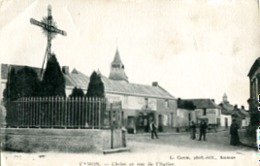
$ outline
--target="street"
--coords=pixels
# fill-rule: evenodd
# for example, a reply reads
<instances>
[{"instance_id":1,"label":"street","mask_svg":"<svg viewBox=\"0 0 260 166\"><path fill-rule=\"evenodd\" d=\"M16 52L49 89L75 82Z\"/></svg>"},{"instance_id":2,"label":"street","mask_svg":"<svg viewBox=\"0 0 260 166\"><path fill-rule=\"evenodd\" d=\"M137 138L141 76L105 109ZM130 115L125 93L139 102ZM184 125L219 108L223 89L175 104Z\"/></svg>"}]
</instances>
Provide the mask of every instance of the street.
<instances>
[{"instance_id":1,"label":"street","mask_svg":"<svg viewBox=\"0 0 260 166\"><path fill-rule=\"evenodd\" d=\"M210 162L217 165L221 164L234 165L254 165L258 162L256 150L243 146L234 147L229 145L229 135L227 131L215 133L208 133L206 141L191 140L189 133L159 133L159 139L151 139L150 134L149 133L130 135L129 133L127 143L130 150L129 152L116 153L104 155L101 153L72 153L50 152L28 153L6 152L1 152L1 166L17 165L21 166L40 165L44 166L47 165L68 165L91 166L128 166L134 162L136 166L148 166L149 164L155 166L164 166L189 165L194 161L199 165L206 165Z\"/></svg>"},{"instance_id":2,"label":"street","mask_svg":"<svg viewBox=\"0 0 260 166\"><path fill-rule=\"evenodd\" d=\"M152 149L158 146L160 147L163 145L168 145L172 147L170 148L188 148L189 150L188 151L192 150L190 149L198 150L204 149L218 151L232 151L230 152L239 151L253 151L254 149L242 145L240 146L231 146L230 143L230 138L229 131L222 131L220 132L214 133L216 132L210 133L208 133L206 137L206 141L200 140L202 141L198 141L199 135L197 132L195 141L190 139L190 134L188 133L168 133L170 134L164 133L159 133L159 139L151 139L151 137L150 133L141 134L133 135L128 135L128 139L129 145L133 151L138 152L147 151L145 150L152 151L154 150ZM240 137L243 144L244 132L240 131Z\"/></svg>"}]
</instances>

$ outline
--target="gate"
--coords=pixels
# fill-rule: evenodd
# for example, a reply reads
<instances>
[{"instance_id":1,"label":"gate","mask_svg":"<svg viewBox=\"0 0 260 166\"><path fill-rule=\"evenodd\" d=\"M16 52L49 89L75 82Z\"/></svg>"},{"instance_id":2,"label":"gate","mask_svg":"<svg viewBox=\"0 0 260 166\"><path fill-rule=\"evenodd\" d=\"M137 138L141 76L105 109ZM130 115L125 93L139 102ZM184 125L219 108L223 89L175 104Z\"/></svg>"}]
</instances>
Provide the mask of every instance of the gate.
<instances>
[{"instance_id":1,"label":"gate","mask_svg":"<svg viewBox=\"0 0 260 166\"><path fill-rule=\"evenodd\" d=\"M119 147L126 147L126 130L122 129L123 125L123 118L122 103L120 102L112 102L114 103L110 103L110 137L111 135L110 148L113 149Z\"/></svg>"}]
</instances>

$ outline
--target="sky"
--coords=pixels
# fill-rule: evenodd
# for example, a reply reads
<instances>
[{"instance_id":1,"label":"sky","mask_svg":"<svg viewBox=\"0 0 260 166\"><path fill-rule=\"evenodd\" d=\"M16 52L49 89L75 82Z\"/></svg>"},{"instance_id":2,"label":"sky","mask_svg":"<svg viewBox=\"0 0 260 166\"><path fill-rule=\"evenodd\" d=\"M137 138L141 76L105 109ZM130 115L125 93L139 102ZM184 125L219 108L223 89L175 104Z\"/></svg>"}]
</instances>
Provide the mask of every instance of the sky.
<instances>
[{"instance_id":1,"label":"sky","mask_svg":"<svg viewBox=\"0 0 260 166\"><path fill-rule=\"evenodd\" d=\"M89 76L95 70L99 70L103 75L108 76L110 71L110 65L118 48L122 60L125 66L125 71L131 83L147 84L151 85L154 80L176 98L208 98L215 99L216 103L221 102L223 94L226 93L230 102L239 106L243 105L248 108L247 100L249 96L249 79L247 75L250 68L260 53L260 31L258 5L257 0L163 0L159 1L129 0L84 1L76 0L40 0L0 0L0 62L5 63L41 67L47 43L47 39L40 28L30 23L30 17L40 21L47 13L47 6L51 4L53 17L59 29L67 31L67 36L57 35L52 42L52 50L56 55L61 66L69 66L71 70L75 68Z\"/></svg>"}]
</instances>

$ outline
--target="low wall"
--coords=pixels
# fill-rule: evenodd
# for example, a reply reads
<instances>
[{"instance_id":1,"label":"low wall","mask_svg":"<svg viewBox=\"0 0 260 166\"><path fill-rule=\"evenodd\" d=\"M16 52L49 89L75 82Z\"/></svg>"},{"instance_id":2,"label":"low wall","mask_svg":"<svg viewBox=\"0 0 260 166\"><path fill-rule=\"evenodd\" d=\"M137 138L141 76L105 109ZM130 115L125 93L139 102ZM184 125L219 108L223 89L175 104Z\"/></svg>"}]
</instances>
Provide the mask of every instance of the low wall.
<instances>
[{"instance_id":1,"label":"low wall","mask_svg":"<svg viewBox=\"0 0 260 166\"><path fill-rule=\"evenodd\" d=\"M69 152L101 152L106 149L111 149L111 130L102 130L80 129L43 129L21 128L2 128L0 134L2 149L8 151L36 152L52 151ZM113 142L114 148L123 147L122 132L121 130L117 130L113 132L114 139Z\"/></svg>"}]
</instances>

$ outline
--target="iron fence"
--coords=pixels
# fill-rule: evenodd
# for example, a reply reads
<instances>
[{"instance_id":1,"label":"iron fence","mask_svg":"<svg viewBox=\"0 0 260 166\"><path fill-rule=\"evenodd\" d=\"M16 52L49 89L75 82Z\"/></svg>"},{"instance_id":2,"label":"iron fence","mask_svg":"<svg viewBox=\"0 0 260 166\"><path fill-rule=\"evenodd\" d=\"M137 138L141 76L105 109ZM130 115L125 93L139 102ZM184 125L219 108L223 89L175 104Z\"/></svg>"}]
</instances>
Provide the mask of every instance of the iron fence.
<instances>
[{"instance_id":1,"label":"iron fence","mask_svg":"<svg viewBox=\"0 0 260 166\"><path fill-rule=\"evenodd\" d=\"M111 105L103 98L79 98L39 97L31 97L29 98L22 98L15 101L9 101L7 104L7 127L24 127L47 128L90 128L94 129L109 128L111 120L110 111Z\"/></svg>"}]
</instances>

